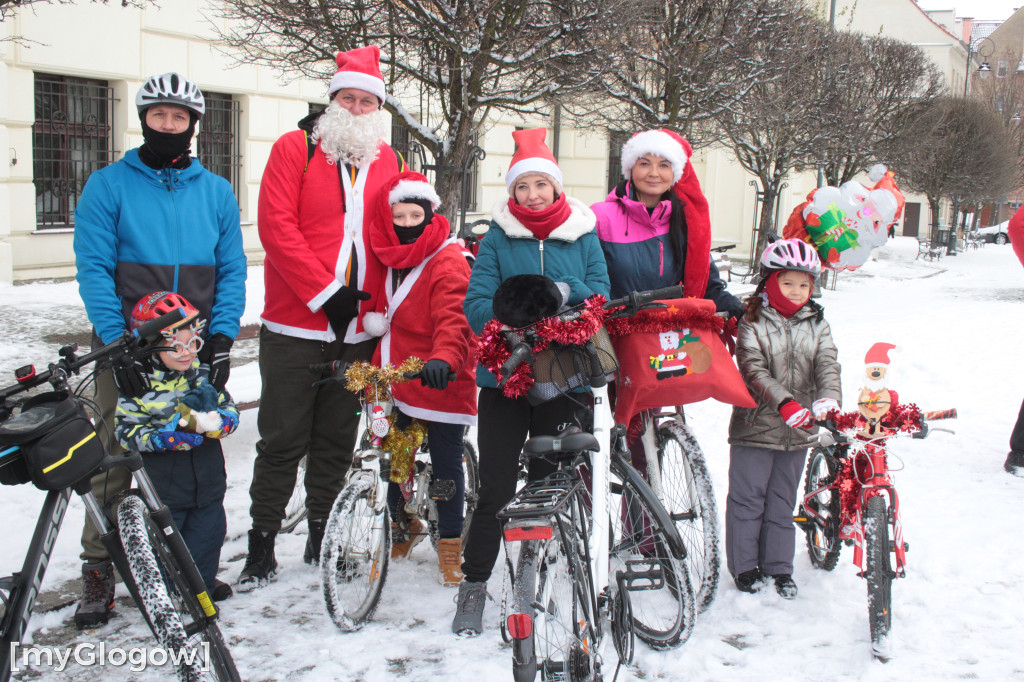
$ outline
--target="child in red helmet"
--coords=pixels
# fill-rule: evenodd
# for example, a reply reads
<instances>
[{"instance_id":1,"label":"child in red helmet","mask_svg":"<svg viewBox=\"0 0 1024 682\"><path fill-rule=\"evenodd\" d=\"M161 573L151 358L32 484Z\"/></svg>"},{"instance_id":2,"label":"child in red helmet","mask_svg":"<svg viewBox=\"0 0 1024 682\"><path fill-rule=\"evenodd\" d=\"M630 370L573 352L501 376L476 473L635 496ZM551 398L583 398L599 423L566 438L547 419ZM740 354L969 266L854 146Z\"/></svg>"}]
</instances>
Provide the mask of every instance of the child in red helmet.
<instances>
[{"instance_id":1,"label":"child in red helmet","mask_svg":"<svg viewBox=\"0 0 1024 682\"><path fill-rule=\"evenodd\" d=\"M198 312L182 295L161 290L143 297L133 309L130 322L132 330L175 309L183 309L184 319L162 330L162 349L152 357L152 370L147 373L148 389L139 397L119 396L114 433L123 448L141 452L147 470L161 499L168 507L214 602L232 596L230 585L215 578L227 526L223 502L226 489L226 471L220 439L234 431L238 424L238 411L226 390L218 392L200 366L198 355L204 343L201 333L206 321L199 319Z\"/></svg>"}]
</instances>

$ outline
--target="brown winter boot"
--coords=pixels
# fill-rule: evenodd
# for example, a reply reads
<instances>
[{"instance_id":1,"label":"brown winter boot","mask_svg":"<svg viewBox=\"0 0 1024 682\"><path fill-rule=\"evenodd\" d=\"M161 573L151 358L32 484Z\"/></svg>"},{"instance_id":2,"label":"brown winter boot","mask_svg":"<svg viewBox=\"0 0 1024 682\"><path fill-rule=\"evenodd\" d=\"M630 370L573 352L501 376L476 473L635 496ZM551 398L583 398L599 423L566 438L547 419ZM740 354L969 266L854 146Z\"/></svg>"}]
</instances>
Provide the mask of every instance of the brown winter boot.
<instances>
[{"instance_id":1,"label":"brown winter boot","mask_svg":"<svg viewBox=\"0 0 1024 682\"><path fill-rule=\"evenodd\" d=\"M461 570L462 556L461 552L462 542L460 538L443 538L438 541L437 549L439 570L438 578L441 585L446 586L457 586L463 581L463 574Z\"/></svg>"},{"instance_id":2,"label":"brown winter boot","mask_svg":"<svg viewBox=\"0 0 1024 682\"><path fill-rule=\"evenodd\" d=\"M413 547L421 541L425 535L425 529L423 523L417 518L412 518L409 523L408 528L404 533L397 523L392 522L392 542L391 559L407 558Z\"/></svg>"}]
</instances>

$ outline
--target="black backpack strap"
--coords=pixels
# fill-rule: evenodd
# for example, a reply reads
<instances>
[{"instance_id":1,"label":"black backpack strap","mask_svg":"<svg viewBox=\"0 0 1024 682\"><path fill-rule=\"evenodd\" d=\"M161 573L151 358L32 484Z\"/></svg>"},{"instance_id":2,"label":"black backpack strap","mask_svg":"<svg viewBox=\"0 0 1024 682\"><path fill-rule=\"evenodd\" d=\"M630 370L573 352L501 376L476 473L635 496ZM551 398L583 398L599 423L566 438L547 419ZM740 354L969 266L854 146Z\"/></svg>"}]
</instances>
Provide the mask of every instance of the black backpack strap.
<instances>
[{"instance_id":1,"label":"black backpack strap","mask_svg":"<svg viewBox=\"0 0 1024 682\"><path fill-rule=\"evenodd\" d=\"M308 169L309 164L315 153L317 145L313 139L309 131L303 130L307 149L307 158L303 173L305 173Z\"/></svg>"}]
</instances>

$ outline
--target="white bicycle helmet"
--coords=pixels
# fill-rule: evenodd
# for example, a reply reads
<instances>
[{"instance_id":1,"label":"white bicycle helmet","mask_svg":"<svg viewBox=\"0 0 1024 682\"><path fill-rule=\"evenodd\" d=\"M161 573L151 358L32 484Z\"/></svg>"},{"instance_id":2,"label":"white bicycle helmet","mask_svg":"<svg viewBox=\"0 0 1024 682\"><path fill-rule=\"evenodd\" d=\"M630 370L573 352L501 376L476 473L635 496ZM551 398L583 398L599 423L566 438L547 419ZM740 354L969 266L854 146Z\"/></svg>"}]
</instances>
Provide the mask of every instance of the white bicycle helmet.
<instances>
[{"instance_id":1,"label":"white bicycle helmet","mask_svg":"<svg viewBox=\"0 0 1024 682\"><path fill-rule=\"evenodd\" d=\"M149 78L138 91L135 102L140 115L148 107L160 104L168 104L182 106L194 112L200 120L205 112L205 99L200 89L192 82L173 72Z\"/></svg>"},{"instance_id":2,"label":"white bicycle helmet","mask_svg":"<svg viewBox=\"0 0 1024 682\"><path fill-rule=\"evenodd\" d=\"M767 246L761 256L760 263L765 270L789 270L806 272L817 278L821 271L821 261L815 249L804 241L797 239L779 239Z\"/></svg>"}]
</instances>

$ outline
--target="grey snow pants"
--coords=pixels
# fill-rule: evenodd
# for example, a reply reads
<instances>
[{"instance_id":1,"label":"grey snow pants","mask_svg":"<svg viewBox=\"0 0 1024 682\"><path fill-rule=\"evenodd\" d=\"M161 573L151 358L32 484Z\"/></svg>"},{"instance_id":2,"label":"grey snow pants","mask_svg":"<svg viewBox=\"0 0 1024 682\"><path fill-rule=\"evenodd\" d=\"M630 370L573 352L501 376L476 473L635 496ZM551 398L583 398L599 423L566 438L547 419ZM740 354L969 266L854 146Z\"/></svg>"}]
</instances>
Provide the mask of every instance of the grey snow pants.
<instances>
[{"instance_id":1,"label":"grey snow pants","mask_svg":"<svg viewBox=\"0 0 1024 682\"><path fill-rule=\"evenodd\" d=\"M781 451L733 444L730 449L729 486L726 511L726 553L728 570L734 577L759 566L763 575L792 574L796 531L793 521L798 486L808 450Z\"/></svg>"}]
</instances>

